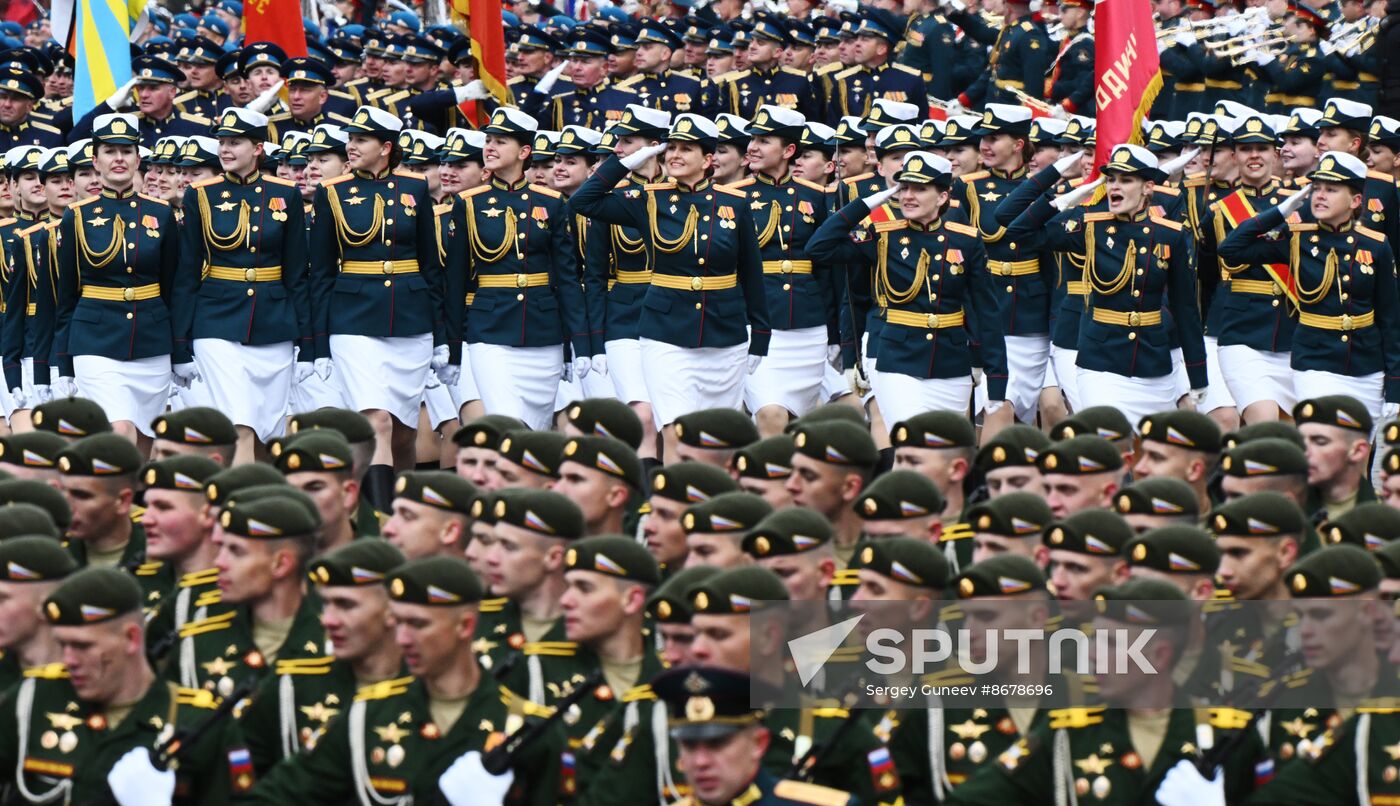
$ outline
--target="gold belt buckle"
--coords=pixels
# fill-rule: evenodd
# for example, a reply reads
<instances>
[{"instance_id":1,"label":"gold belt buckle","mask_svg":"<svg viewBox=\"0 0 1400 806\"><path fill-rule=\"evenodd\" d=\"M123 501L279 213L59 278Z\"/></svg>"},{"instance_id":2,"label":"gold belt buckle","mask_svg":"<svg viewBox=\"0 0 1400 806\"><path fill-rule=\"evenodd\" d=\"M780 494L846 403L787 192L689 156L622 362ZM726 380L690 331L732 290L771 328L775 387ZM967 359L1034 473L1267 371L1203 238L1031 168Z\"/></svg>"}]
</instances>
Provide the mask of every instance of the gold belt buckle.
<instances>
[{"instance_id":1,"label":"gold belt buckle","mask_svg":"<svg viewBox=\"0 0 1400 806\"><path fill-rule=\"evenodd\" d=\"M1009 262L1005 261L995 261L994 264L996 268L995 273L1002 276L1009 276L1011 273L1011 266Z\"/></svg>"},{"instance_id":2,"label":"gold belt buckle","mask_svg":"<svg viewBox=\"0 0 1400 806\"><path fill-rule=\"evenodd\" d=\"M132 288L124 288L123 291L123 299L126 301L133 301L135 297L135 290Z\"/></svg>"},{"instance_id":3,"label":"gold belt buckle","mask_svg":"<svg viewBox=\"0 0 1400 806\"><path fill-rule=\"evenodd\" d=\"M255 281L257 274L256 269L250 269L245 269L245 281L250 283Z\"/></svg>"},{"instance_id":4,"label":"gold belt buckle","mask_svg":"<svg viewBox=\"0 0 1400 806\"><path fill-rule=\"evenodd\" d=\"M1139 312L1134 311L1128 313L1128 326L1135 327L1139 326L1141 318Z\"/></svg>"},{"instance_id":5,"label":"gold belt buckle","mask_svg":"<svg viewBox=\"0 0 1400 806\"><path fill-rule=\"evenodd\" d=\"M528 278L526 274L522 273L518 273L516 276L516 287L523 288L527 286L528 282Z\"/></svg>"},{"instance_id":6,"label":"gold belt buckle","mask_svg":"<svg viewBox=\"0 0 1400 806\"><path fill-rule=\"evenodd\" d=\"M935 314L929 314L927 317L927 325L929 329L937 329L939 322L939 316Z\"/></svg>"},{"instance_id":7,"label":"gold belt buckle","mask_svg":"<svg viewBox=\"0 0 1400 806\"><path fill-rule=\"evenodd\" d=\"M1353 329L1353 320L1351 316L1344 313L1340 318L1341 322L1341 329L1344 331L1349 331Z\"/></svg>"},{"instance_id":8,"label":"gold belt buckle","mask_svg":"<svg viewBox=\"0 0 1400 806\"><path fill-rule=\"evenodd\" d=\"M383 274L389 275L394 273L394 268L392 260L384 260L383 263Z\"/></svg>"},{"instance_id":9,"label":"gold belt buckle","mask_svg":"<svg viewBox=\"0 0 1400 806\"><path fill-rule=\"evenodd\" d=\"M1277 282L1273 282L1271 285L1272 294L1275 295L1282 293L1282 288Z\"/></svg>"},{"instance_id":10,"label":"gold belt buckle","mask_svg":"<svg viewBox=\"0 0 1400 806\"><path fill-rule=\"evenodd\" d=\"M700 277L693 277L690 284L693 291L698 291L702 290L703 286L703 279Z\"/></svg>"},{"instance_id":11,"label":"gold belt buckle","mask_svg":"<svg viewBox=\"0 0 1400 806\"><path fill-rule=\"evenodd\" d=\"M785 259L781 261L780 268L783 273L791 273L793 270L793 262L789 259Z\"/></svg>"}]
</instances>

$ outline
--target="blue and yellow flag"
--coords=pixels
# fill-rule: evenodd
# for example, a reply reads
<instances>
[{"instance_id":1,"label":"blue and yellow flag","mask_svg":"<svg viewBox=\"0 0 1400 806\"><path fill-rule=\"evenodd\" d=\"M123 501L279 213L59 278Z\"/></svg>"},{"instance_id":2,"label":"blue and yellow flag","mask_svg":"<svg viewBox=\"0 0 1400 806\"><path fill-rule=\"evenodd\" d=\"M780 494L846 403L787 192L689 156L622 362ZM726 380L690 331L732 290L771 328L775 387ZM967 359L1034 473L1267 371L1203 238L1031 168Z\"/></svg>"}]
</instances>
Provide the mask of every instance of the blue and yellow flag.
<instances>
[{"instance_id":1,"label":"blue and yellow flag","mask_svg":"<svg viewBox=\"0 0 1400 806\"><path fill-rule=\"evenodd\" d=\"M130 41L147 4L147 0L55 0L53 7L54 38L67 46L76 62L73 112L75 119L80 118L95 106L108 98L131 78L131 58Z\"/></svg>"}]
</instances>

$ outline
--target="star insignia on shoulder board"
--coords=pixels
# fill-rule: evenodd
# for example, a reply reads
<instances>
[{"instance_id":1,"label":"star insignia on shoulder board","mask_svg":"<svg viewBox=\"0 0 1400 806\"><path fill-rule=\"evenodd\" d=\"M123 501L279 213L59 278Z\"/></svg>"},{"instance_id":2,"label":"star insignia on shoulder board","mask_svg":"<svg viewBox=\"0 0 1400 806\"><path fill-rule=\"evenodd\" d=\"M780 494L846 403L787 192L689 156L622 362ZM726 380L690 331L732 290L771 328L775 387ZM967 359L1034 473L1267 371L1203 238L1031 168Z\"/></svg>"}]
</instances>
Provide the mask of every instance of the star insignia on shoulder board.
<instances>
[{"instance_id":1,"label":"star insignia on shoulder board","mask_svg":"<svg viewBox=\"0 0 1400 806\"><path fill-rule=\"evenodd\" d=\"M89 226L99 227L103 226L111 220L108 217L98 216L91 219L87 222Z\"/></svg>"},{"instance_id":2,"label":"star insignia on shoulder board","mask_svg":"<svg viewBox=\"0 0 1400 806\"><path fill-rule=\"evenodd\" d=\"M237 205L231 201L227 201L215 206L220 212L229 212L235 209Z\"/></svg>"},{"instance_id":3,"label":"star insignia on shoulder board","mask_svg":"<svg viewBox=\"0 0 1400 806\"><path fill-rule=\"evenodd\" d=\"M356 196L351 196L346 200L347 204L352 205L357 205L361 203L365 200L364 197Z\"/></svg>"},{"instance_id":4,"label":"star insignia on shoulder board","mask_svg":"<svg viewBox=\"0 0 1400 806\"><path fill-rule=\"evenodd\" d=\"M397 744L410 734L396 723L390 723L388 726L376 727L373 729L378 736L381 742L395 744Z\"/></svg>"}]
</instances>

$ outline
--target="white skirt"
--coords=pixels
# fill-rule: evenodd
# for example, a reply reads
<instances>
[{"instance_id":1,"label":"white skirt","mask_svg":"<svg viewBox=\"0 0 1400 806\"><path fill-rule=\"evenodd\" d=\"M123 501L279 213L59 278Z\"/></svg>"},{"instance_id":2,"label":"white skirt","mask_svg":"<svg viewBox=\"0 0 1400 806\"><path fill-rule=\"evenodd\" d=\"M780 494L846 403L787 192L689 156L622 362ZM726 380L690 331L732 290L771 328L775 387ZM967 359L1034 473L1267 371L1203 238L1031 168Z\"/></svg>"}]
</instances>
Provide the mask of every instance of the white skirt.
<instances>
[{"instance_id":1,"label":"white skirt","mask_svg":"<svg viewBox=\"0 0 1400 806\"><path fill-rule=\"evenodd\" d=\"M373 337L345 334L330 335L330 349L334 365L331 380L337 384L348 408L356 411L383 410L408 427L416 429L433 349L433 334L398 337Z\"/></svg>"},{"instance_id":2,"label":"white skirt","mask_svg":"<svg viewBox=\"0 0 1400 806\"><path fill-rule=\"evenodd\" d=\"M1343 394L1351 396L1361 402L1372 416L1374 423L1381 423L1383 415L1384 394L1383 373L1378 372L1362 376L1351 376L1315 370L1300 370L1293 373L1295 399L1300 401L1323 396Z\"/></svg>"},{"instance_id":3,"label":"white skirt","mask_svg":"<svg viewBox=\"0 0 1400 806\"><path fill-rule=\"evenodd\" d=\"M1153 378L1143 377L1129 377L1109 372L1095 371L1079 368L1077 378L1081 401L1086 408L1099 405L1115 407L1121 411L1136 431L1138 423L1144 416L1177 408L1177 379L1171 374Z\"/></svg>"},{"instance_id":4,"label":"white skirt","mask_svg":"<svg viewBox=\"0 0 1400 806\"><path fill-rule=\"evenodd\" d=\"M1040 390L1044 387L1047 366L1049 362L1050 338L1047 334L1028 336L1005 336L1005 351L1008 368L1007 399L1014 407L1016 419L1022 422L1033 423L1038 410Z\"/></svg>"},{"instance_id":5,"label":"white skirt","mask_svg":"<svg viewBox=\"0 0 1400 806\"><path fill-rule=\"evenodd\" d=\"M1220 350L1217 339L1211 336L1204 336L1204 342L1207 364L1208 384L1206 396L1197 409L1205 414L1218 409L1237 408L1236 399L1233 395L1229 380L1222 369Z\"/></svg>"},{"instance_id":6,"label":"white skirt","mask_svg":"<svg viewBox=\"0 0 1400 806\"><path fill-rule=\"evenodd\" d=\"M743 382L746 376L748 344L743 343L729 347L705 348L685 348L654 340L642 339L640 343L643 366L650 368L646 380L657 427L669 425L682 415L709 408L740 408L743 396Z\"/></svg>"},{"instance_id":7,"label":"white skirt","mask_svg":"<svg viewBox=\"0 0 1400 806\"><path fill-rule=\"evenodd\" d=\"M540 347L513 347L489 344L473 343L468 346L472 369L486 413L507 415L518 418L535 430L549 430L552 425L556 396L563 370L563 350L559 345Z\"/></svg>"},{"instance_id":8,"label":"white skirt","mask_svg":"<svg viewBox=\"0 0 1400 806\"><path fill-rule=\"evenodd\" d=\"M73 359L76 383L81 396L91 399L101 407L112 422L129 421L144 435L154 437L151 422L165 411L172 379L170 355L162 355L133 360L118 360L92 355L75 355Z\"/></svg>"},{"instance_id":9,"label":"white skirt","mask_svg":"<svg viewBox=\"0 0 1400 806\"><path fill-rule=\"evenodd\" d=\"M828 403L853 393L843 371L838 371L829 363L823 363L823 374L820 394L822 403Z\"/></svg>"},{"instance_id":10,"label":"white skirt","mask_svg":"<svg viewBox=\"0 0 1400 806\"><path fill-rule=\"evenodd\" d=\"M827 328L825 325L794 330L773 330L768 352L753 375L746 376L744 383L744 401L749 411L757 413L764 406L780 406L799 418L822 402L821 396L823 376L822 367L826 365Z\"/></svg>"},{"instance_id":11,"label":"white skirt","mask_svg":"<svg viewBox=\"0 0 1400 806\"><path fill-rule=\"evenodd\" d=\"M626 403L650 403L650 397L646 383L646 374L643 367L641 355L641 342L636 339L615 339L605 342L605 353L608 365L608 377L612 384L615 398Z\"/></svg>"},{"instance_id":12,"label":"white skirt","mask_svg":"<svg viewBox=\"0 0 1400 806\"><path fill-rule=\"evenodd\" d=\"M1083 406L1079 391L1077 359L1077 349L1063 348L1052 345L1050 353L1050 358L1056 381L1072 413L1082 410Z\"/></svg>"},{"instance_id":13,"label":"white skirt","mask_svg":"<svg viewBox=\"0 0 1400 806\"><path fill-rule=\"evenodd\" d=\"M1230 345L1217 348L1219 374L1211 376L1211 390L1222 383L1228 388L1231 404L1242 410L1256 402L1269 401L1276 403L1284 413L1290 413L1297 400L1294 388L1294 372L1290 365L1291 354L1287 352L1278 353L1258 350L1244 345ZM1203 412L1212 410L1202 406Z\"/></svg>"},{"instance_id":14,"label":"white skirt","mask_svg":"<svg viewBox=\"0 0 1400 806\"><path fill-rule=\"evenodd\" d=\"M294 383L291 393L290 407L291 413L305 413L324 408L348 408L345 398L335 377L333 369L332 377L325 380L314 374L300 383Z\"/></svg>"},{"instance_id":15,"label":"white skirt","mask_svg":"<svg viewBox=\"0 0 1400 806\"><path fill-rule=\"evenodd\" d=\"M193 400L206 399L208 405L221 411L236 424L251 428L264 444L283 432L293 378L294 351L292 342L253 346L220 339L202 338L193 341L195 363L202 379Z\"/></svg>"},{"instance_id":16,"label":"white skirt","mask_svg":"<svg viewBox=\"0 0 1400 806\"><path fill-rule=\"evenodd\" d=\"M423 402L426 407L430 425L435 430L444 423L457 418L459 414L459 410L453 390L440 382L435 374L430 370L426 381Z\"/></svg>"},{"instance_id":17,"label":"white skirt","mask_svg":"<svg viewBox=\"0 0 1400 806\"><path fill-rule=\"evenodd\" d=\"M919 414L934 410L944 410L962 413L967 412L973 386L971 377L947 379L921 379L900 373L882 373L872 381L886 426L892 429L898 423Z\"/></svg>"}]
</instances>

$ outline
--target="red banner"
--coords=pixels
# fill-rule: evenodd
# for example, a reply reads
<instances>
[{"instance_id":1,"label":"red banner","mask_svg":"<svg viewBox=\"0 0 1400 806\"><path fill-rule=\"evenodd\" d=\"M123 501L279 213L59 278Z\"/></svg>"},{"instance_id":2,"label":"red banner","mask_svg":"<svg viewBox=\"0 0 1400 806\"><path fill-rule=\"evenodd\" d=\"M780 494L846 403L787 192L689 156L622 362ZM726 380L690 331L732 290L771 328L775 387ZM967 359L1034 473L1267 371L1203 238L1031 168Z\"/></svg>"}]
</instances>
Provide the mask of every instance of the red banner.
<instances>
[{"instance_id":1,"label":"red banner","mask_svg":"<svg viewBox=\"0 0 1400 806\"><path fill-rule=\"evenodd\" d=\"M501 105L509 105L511 100L506 78L504 31L499 0L452 0L454 23L470 37L477 77ZM458 107L478 128L487 122L489 115L477 101L465 101Z\"/></svg>"},{"instance_id":2,"label":"red banner","mask_svg":"<svg viewBox=\"0 0 1400 806\"><path fill-rule=\"evenodd\" d=\"M245 42L265 41L275 43L290 57L303 57L308 55L300 0L248 0L244 7Z\"/></svg>"},{"instance_id":3,"label":"red banner","mask_svg":"<svg viewBox=\"0 0 1400 806\"><path fill-rule=\"evenodd\" d=\"M1096 131L1096 150L1092 178L1098 176L1098 167L1107 163L1112 148L1123 143L1142 144L1142 119L1150 108L1162 86L1162 77L1154 33L1155 27L1149 0L1104 0L1096 3L1094 16Z\"/></svg>"}]
</instances>

